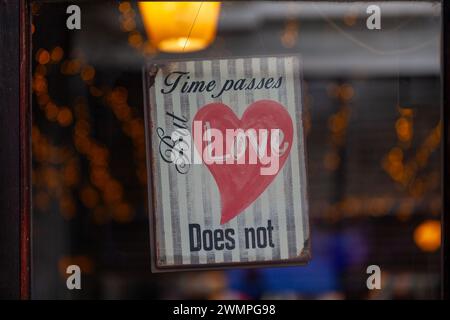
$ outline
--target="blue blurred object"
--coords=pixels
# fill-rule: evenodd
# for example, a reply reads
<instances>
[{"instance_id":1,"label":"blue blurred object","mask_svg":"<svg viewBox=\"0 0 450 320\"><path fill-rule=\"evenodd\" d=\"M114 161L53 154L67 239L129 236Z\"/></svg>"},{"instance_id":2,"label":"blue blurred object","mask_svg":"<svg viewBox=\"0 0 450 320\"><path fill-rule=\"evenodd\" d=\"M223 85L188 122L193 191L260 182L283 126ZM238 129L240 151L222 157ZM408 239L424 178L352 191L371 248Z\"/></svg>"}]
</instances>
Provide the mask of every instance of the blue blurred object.
<instances>
[{"instance_id":1,"label":"blue blurred object","mask_svg":"<svg viewBox=\"0 0 450 320\"><path fill-rule=\"evenodd\" d=\"M240 292L252 298L258 298L265 294L294 293L313 296L342 290L340 279L343 270L350 264L359 263L364 260L367 250L365 239L357 230L348 230L340 234L335 234L313 231L312 252L312 259L308 265L295 267L271 268L232 270L227 272L229 283L229 288L234 291Z\"/></svg>"}]
</instances>

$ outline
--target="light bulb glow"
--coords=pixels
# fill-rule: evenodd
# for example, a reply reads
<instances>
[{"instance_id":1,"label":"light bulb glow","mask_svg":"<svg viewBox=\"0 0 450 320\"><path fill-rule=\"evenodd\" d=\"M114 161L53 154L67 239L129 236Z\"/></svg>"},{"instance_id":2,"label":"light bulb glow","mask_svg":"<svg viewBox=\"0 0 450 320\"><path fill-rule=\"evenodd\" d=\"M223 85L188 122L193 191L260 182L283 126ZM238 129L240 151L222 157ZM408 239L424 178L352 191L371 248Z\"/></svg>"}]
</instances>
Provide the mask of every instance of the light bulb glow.
<instances>
[{"instance_id":1,"label":"light bulb glow","mask_svg":"<svg viewBox=\"0 0 450 320\"><path fill-rule=\"evenodd\" d=\"M441 240L441 226L439 221L435 220L426 220L417 227L414 232L414 240L417 246L422 250L428 252L433 252L440 248Z\"/></svg>"},{"instance_id":2,"label":"light bulb glow","mask_svg":"<svg viewBox=\"0 0 450 320\"><path fill-rule=\"evenodd\" d=\"M139 7L146 31L151 42L158 50L166 52L190 52L204 49L213 42L216 34L217 25L220 9L220 2L139 2Z\"/></svg>"}]
</instances>

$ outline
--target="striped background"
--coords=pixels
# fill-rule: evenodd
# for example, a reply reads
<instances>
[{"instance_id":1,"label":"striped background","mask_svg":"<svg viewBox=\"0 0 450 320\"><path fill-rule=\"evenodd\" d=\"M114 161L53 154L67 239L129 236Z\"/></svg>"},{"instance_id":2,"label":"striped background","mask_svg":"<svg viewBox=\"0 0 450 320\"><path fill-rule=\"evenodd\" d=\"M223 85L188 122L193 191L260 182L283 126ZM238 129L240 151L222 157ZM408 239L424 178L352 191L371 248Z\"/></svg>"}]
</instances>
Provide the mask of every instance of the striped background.
<instances>
[{"instance_id":1,"label":"striped background","mask_svg":"<svg viewBox=\"0 0 450 320\"><path fill-rule=\"evenodd\" d=\"M296 57L269 57L173 62L161 66L149 91L151 123L149 127L152 132L153 166L152 170L154 206L153 218L157 267L165 267L248 262L260 263L264 261L283 260L297 258L302 252L309 237L305 164L305 156L301 115L300 64ZM293 145L288 160L275 179L256 201L243 212L224 225L220 225L221 206L218 188L211 174L205 165L192 165L187 175L176 172L175 165L164 162L159 155L159 140L156 134L156 127L162 127L167 135L175 130L171 118L164 114L169 111L188 119L189 131L196 111L207 103L221 102L229 106L240 118L248 105L260 99L269 99L277 101L286 107L292 118L294 125ZM179 87L171 94L160 94L163 82L168 72L176 70L190 72L190 80L217 81L216 91L226 79L256 78L257 82L263 77L284 78L280 89L271 89L232 91L224 92L218 99L211 98L211 93L180 93ZM201 224L202 229L233 228L235 232L236 249L232 250L190 252L188 228L189 223ZM266 227L268 218L272 220L274 248L248 249L244 248L244 227Z\"/></svg>"}]
</instances>

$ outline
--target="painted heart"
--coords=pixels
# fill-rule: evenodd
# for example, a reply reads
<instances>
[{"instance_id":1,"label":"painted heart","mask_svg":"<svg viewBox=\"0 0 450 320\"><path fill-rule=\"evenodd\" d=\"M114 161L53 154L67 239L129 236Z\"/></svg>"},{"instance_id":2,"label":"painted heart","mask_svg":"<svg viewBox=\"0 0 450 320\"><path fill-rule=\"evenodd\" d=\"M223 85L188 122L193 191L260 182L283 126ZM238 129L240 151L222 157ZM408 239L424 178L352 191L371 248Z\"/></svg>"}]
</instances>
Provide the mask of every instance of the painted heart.
<instances>
[{"instance_id":1,"label":"painted heart","mask_svg":"<svg viewBox=\"0 0 450 320\"><path fill-rule=\"evenodd\" d=\"M213 103L203 106L196 114L193 120L193 137L196 148L217 183L221 198L221 224L226 223L238 215L258 198L274 179L281 170L289 155L293 137L293 126L291 117L284 106L272 100L260 100L249 105L240 120L227 105L220 103ZM220 135L224 138L218 141Z\"/></svg>"}]
</instances>

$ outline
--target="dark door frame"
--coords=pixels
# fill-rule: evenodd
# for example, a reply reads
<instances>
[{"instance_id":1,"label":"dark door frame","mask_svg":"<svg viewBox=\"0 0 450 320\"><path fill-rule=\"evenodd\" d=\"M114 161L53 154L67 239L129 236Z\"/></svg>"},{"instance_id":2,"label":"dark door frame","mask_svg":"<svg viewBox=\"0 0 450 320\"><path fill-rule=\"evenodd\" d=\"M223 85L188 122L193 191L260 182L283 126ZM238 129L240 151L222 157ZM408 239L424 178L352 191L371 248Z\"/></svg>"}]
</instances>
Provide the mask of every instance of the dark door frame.
<instances>
[{"instance_id":1,"label":"dark door frame","mask_svg":"<svg viewBox=\"0 0 450 320\"><path fill-rule=\"evenodd\" d=\"M29 11L25 0L0 0L0 7L0 298L19 298L28 299L30 290L30 245L30 210L31 206L30 187L30 141L29 74L29 52L30 48L29 35L30 20L27 15Z\"/></svg>"},{"instance_id":2,"label":"dark door frame","mask_svg":"<svg viewBox=\"0 0 450 320\"><path fill-rule=\"evenodd\" d=\"M29 0L0 0L0 298L19 299L30 299L30 269L31 259L30 248L31 180L30 176L31 156L30 64L31 45L30 40L30 15ZM450 252L449 248L450 230L450 167L446 162L450 157L450 130L449 126L450 110L450 0L442 0L442 7L442 115L443 119L442 160L443 171L442 186L443 207L442 222L442 298L450 299Z\"/></svg>"},{"instance_id":3,"label":"dark door frame","mask_svg":"<svg viewBox=\"0 0 450 320\"><path fill-rule=\"evenodd\" d=\"M442 226L441 240L442 263L441 268L442 278L442 284L441 291L443 300L450 300L450 243L449 245L450 237L450 166L448 162L450 158L450 130L449 126L450 114L450 1L443 0L442 7L442 26L441 31L442 35L441 48L441 83L442 107L443 131L441 144L442 150L442 171L443 175L441 183L442 183L443 211L441 216Z\"/></svg>"}]
</instances>

